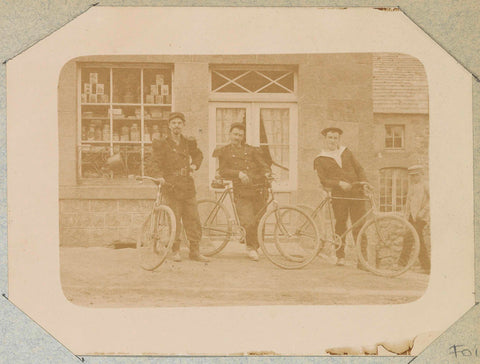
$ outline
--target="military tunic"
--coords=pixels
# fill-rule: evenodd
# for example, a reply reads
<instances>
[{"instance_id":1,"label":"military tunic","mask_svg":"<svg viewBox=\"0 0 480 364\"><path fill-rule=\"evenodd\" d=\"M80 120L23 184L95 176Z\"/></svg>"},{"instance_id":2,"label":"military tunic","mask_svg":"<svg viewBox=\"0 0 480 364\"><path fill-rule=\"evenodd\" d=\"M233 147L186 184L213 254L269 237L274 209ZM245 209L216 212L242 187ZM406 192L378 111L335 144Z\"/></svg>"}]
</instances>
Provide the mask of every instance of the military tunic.
<instances>
[{"instance_id":1,"label":"military tunic","mask_svg":"<svg viewBox=\"0 0 480 364\"><path fill-rule=\"evenodd\" d=\"M195 164L198 170L202 162L204 154L199 150L195 138L187 138L182 135L180 139L180 143L177 145L170 136L162 139L154 139L152 146L153 151L152 160L153 164L152 169L153 174L157 177L163 177L170 184L174 186L173 193L177 199L191 198L195 196L195 187L193 178L190 169L190 165Z\"/></svg>"},{"instance_id":2,"label":"military tunic","mask_svg":"<svg viewBox=\"0 0 480 364\"><path fill-rule=\"evenodd\" d=\"M271 169L266 162L260 149L246 144L238 148L230 144L223 147L218 148L214 151L213 156L219 158L219 172L222 178L232 180L235 195L240 197L255 197L261 189L254 185L263 184L265 180L265 174L271 173ZM238 176L240 172L244 172L250 179L250 184L243 184Z\"/></svg>"},{"instance_id":3,"label":"military tunic","mask_svg":"<svg viewBox=\"0 0 480 364\"><path fill-rule=\"evenodd\" d=\"M221 177L227 179L232 180L233 186L235 205L240 221L241 226L246 230L246 245L256 250L259 246L257 236L258 218L258 214L264 207L267 197L266 189L262 186L265 181L265 174L271 173L271 169L264 159L262 153L258 148L245 144L238 148L230 144L226 146L218 148L214 151L213 156L218 158L219 162L219 172ZM245 173L249 178L250 182L247 184L242 183L239 177L240 172Z\"/></svg>"},{"instance_id":4,"label":"military tunic","mask_svg":"<svg viewBox=\"0 0 480 364\"><path fill-rule=\"evenodd\" d=\"M178 144L170 137L159 139L155 139L152 144L152 173L155 178L163 177L171 187L164 188L167 205L174 211L177 225L176 238L172 250L178 252L180 244L180 237L182 222L184 227L187 237L190 242L190 250L197 249L202 236L201 224L195 194L195 186L190 165L194 164L198 169L202 163L203 155L199 149L194 138L187 138L182 135Z\"/></svg>"}]
</instances>

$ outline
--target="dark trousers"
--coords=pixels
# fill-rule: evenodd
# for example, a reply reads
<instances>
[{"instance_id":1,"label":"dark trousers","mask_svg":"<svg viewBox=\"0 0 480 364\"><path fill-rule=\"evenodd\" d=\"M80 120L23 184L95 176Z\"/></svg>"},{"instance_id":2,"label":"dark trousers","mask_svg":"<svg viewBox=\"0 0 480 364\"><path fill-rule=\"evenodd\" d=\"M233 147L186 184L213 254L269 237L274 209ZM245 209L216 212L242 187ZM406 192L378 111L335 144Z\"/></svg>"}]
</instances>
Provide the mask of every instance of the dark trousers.
<instances>
[{"instance_id":1,"label":"dark trousers","mask_svg":"<svg viewBox=\"0 0 480 364\"><path fill-rule=\"evenodd\" d=\"M419 262L422 268L429 272L430 272L430 259L427 248L425 242L423 231L426 225L426 221L420 219L415 221L413 219L410 215L408 220L412 225L415 229L419 237L420 248L419 251ZM399 259L399 264L404 265L407 263L409 254L411 253L411 249L413 244L413 240L410 236L405 238L405 242Z\"/></svg>"},{"instance_id":2,"label":"dark trousers","mask_svg":"<svg viewBox=\"0 0 480 364\"><path fill-rule=\"evenodd\" d=\"M254 196L235 196L235 205L241 225L246 230L246 245L256 250L259 248L257 233L258 224L260 219L259 213L265 205L265 195L261 193Z\"/></svg>"},{"instance_id":3,"label":"dark trousers","mask_svg":"<svg viewBox=\"0 0 480 364\"><path fill-rule=\"evenodd\" d=\"M202 236L202 231L200 219L198 211L197 202L195 197L184 199L178 199L173 196L166 195L166 204L173 210L176 220L176 234L174 243L172 249L175 252L179 250L180 246L180 239L182 223L186 233L187 238L190 243L190 250L197 249Z\"/></svg>"},{"instance_id":4,"label":"dark trousers","mask_svg":"<svg viewBox=\"0 0 480 364\"><path fill-rule=\"evenodd\" d=\"M339 199L335 199L335 197L363 198L361 196L347 195L345 196L333 196L332 205L336 222L335 227L335 233L340 236L347 230L347 220L349 215L352 225L365 214L365 205L364 201L347 200ZM342 240L342 246L335 252L338 259L345 257L345 236ZM352 231L354 240L356 241L359 232L363 224L358 224Z\"/></svg>"}]
</instances>

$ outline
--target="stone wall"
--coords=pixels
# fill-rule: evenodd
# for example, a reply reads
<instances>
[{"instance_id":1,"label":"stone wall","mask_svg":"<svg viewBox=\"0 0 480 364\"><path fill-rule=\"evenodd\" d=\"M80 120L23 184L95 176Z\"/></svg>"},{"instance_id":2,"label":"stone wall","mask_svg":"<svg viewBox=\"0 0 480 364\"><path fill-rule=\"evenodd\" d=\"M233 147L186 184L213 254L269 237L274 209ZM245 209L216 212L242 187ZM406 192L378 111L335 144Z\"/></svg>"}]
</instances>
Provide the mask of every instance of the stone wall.
<instances>
[{"instance_id":1,"label":"stone wall","mask_svg":"<svg viewBox=\"0 0 480 364\"><path fill-rule=\"evenodd\" d=\"M60 240L62 245L69 246L107 246L117 241L124 242L135 242L142 224L145 220L153 204L154 200L91 200L87 199L83 200L76 199L74 200L60 200Z\"/></svg>"}]
</instances>

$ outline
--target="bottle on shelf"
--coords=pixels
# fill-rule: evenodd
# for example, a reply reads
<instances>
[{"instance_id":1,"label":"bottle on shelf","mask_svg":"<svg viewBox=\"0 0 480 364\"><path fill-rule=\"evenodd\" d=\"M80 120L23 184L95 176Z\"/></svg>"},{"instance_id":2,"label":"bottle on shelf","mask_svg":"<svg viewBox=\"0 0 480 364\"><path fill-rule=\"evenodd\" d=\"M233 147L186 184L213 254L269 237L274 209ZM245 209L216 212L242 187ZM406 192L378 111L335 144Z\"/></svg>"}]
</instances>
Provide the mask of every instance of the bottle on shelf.
<instances>
[{"instance_id":1,"label":"bottle on shelf","mask_svg":"<svg viewBox=\"0 0 480 364\"><path fill-rule=\"evenodd\" d=\"M130 139L130 128L127 126L123 126L121 129L121 133L120 140L123 141L129 141Z\"/></svg>"},{"instance_id":2,"label":"bottle on shelf","mask_svg":"<svg viewBox=\"0 0 480 364\"><path fill-rule=\"evenodd\" d=\"M95 141L102 141L102 129L100 127L96 127L95 129L94 136Z\"/></svg>"},{"instance_id":3,"label":"bottle on shelf","mask_svg":"<svg viewBox=\"0 0 480 364\"><path fill-rule=\"evenodd\" d=\"M118 141L120 140L120 136L118 132L119 131L114 131L112 137L113 141Z\"/></svg>"},{"instance_id":4,"label":"bottle on shelf","mask_svg":"<svg viewBox=\"0 0 480 364\"><path fill-rule=\"evenodd\" d=\"M110 141L110 125L108 124L104 124L103 129L103 140L106 141Z\"/></svg>"},{"instance_id":5,"label":"bottle on shelf","mask_svg":"<svg viewBox=\"0 0 480 364\"><path fill-rule=\"evenodd\" d=\"M144 128L144 142L151 142L151 137L149 129L146 125Z\"/></svg>"},{"instance_id":6,"label":"bottle on shelf","mask_svg":"<svg viewBox=\"0 0 480 364\"><path fill-rule=\"evenodd\" d=\"M156 125L153 125L153 129L151 139L152 137L152 140L156 139L160 139L161 137L160 131L158 125L154 124Z\"/></svg>"},{"instance_id":7,"label":"bottle on shelf","mask_svg":"<svg viewBox=\"0 0 480 364\"><path fill-rule=\"evenodd\" d=\"M89 127L89 129L87 135L87 140L90 141L94 141L95 139L95 126L92 122Z\"/></svg>"},{"instance_id":8,"label":"bottle on shelf","mask_svg":"<svg viewBox=\"0 0 480 364\"><path fill-rule=\"evenodd\" d=\"M140 131L138 127L137 123L133 123L130 129L130 140L133 141L140 141Z\"/></svg>"},{"instance_id":9,"label":"bottle on shelf","mask_svg":"<svg viewBox=\"0 0 480 364\"><path fill-rule=\"evenodd\" d=\"M87 127L83 125L82 128L82 133L81 140L87 140L87 136L88 132Z\"/></svg>"}]
</instances>

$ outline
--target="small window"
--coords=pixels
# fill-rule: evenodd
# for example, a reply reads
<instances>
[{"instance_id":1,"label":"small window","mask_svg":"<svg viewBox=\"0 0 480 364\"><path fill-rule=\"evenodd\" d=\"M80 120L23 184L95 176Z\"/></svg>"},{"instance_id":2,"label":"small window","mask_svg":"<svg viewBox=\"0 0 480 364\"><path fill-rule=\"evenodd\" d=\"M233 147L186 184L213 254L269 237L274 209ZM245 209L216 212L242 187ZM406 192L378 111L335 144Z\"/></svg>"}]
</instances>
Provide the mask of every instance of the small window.
<instances>
[{"instance_id":1,"label":"small window","mask_svg":"<svg viewBox=\"0 0 480 364\"><path fill-rule=\"evenodd\" d=\"M404 125L385 125L385 149L403 149L404 147L405 133L405 129Z\"/></svg>"}]
</instances>

